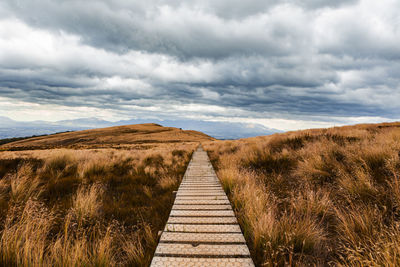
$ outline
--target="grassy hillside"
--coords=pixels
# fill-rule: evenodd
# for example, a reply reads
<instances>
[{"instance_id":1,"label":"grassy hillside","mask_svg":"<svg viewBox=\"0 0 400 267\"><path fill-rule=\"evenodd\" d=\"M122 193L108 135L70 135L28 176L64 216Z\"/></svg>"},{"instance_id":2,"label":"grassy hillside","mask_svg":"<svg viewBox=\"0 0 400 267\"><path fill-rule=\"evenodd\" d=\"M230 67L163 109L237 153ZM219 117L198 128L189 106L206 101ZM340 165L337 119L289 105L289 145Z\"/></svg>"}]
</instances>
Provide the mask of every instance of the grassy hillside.
<instances>
[{"instance_id":1,"label":"grassy hillside","mask_svg":"<svg viewBox=\"0 0 400 267\"><path fill-rule=\"evenodd\" d=\"M132 147L132 145L158 143L171 143L209 141L215 139L200 132L188 130L183 130L171 127L164 127L157 124L150 124L143 124L120 126L63 133L45 136L35 137L9 143L0 146L0 149L7 150L47 149L56 148L89 148Z\"/></svg>"},{"instance_id":2,"label":"grassy hillside","mask_svg":"<svg viewBox=\"0 0 400 267\"><path fill-rule=\"evenodd\" d=\"M8 144L14 147L21 147L24 151L0 151L0 266L146 266L150 261L156 245L157 233L164 226L173 202L172 191L176 190L183 175L192 153L198 142L189 142L213 139L197 132L162 127L157 125L149 124L117 127L61 134L24 140ZM67 148L43 149L47 147L70 146L74 149ZM114 147L115 143L128 145L117 145L113 148L99 148L105 144ZM146 142L151 139L151 143L138 144L133 142ZM36 150L25 150L30 147Z\"/></svg>"},{"instance_id":3,"label":"grassy hillside","mask_svg":"<svg viewBox=\"0 0 400 267\"><path fill-rule=\"evenodd\" d=\"M336 128L301 131L232 141L222 141L210 142L205 145L224 187L230 198L255 260L258 266L396 266L400 265L400 122L374 125L361 125Z\"/></svg>"},{"instance_id":4,"label":"grassy hillside","mask_svg":"<svg viewBox=\"0 0 400 267\"><path fill-rule=\"evenodd\" d=\"M157 239L157 233L165 223L173 201L172 191L176 190L193 151L199 141L203 143L231 200L257 266L400 266L400 122L302 131L230 141L217 141L201 133L163 127L154 124L126 126L59 134L22 140L4 145L0 154L0 266L146 266L150 261Z\"/></svg>"}]
</instances>

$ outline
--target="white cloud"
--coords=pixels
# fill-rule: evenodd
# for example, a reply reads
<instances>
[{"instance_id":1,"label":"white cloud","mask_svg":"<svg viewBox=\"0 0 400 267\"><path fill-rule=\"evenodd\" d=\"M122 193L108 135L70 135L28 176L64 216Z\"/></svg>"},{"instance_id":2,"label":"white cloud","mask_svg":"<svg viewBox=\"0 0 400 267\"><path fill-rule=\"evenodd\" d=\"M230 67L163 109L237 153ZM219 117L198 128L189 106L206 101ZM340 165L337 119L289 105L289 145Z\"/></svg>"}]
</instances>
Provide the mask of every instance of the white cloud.
<instances>
[{"instance_id":1,"label":"white cloud","mask_svg":"<svg viewBox=\"0 0 400 267\"><path fill-rule=\"evenodd\" d=\"M84 114L90 114L96 117L100 117L106 120L113 121L121 120L121 117L116 117L114 111L101 108L85 107L70 107L57 105L28 103L26 102L0 97L1 116L5 116L17 121L34 121L39 120L55 122L61 120L82 118Z\"/></svg>"},{"instance_id":2,"label":"white cloud","mask_svg":"<svg viewBox=\"0 0 400 267\"><path fill-rule=\"evenodd\" d=\"M375 1L371 0L326 2L318 0L300 1L190 1L112 1L106 0L94 2L66 1L61 3L40 0L20 2L7 1L0 4L0 14L5 14L0 21L0 97L8 100L0 108L1 114L16 118L42 116L50 120L55 120L65 114L72 118L89 116L154 117L204 117L208 119L257 123L284 130L301 128L320 127L364 121L369 117L371 121L384 119L391 120L399 117L400 100L400 3L394 0Z\"/></svg>"}]
</instances>

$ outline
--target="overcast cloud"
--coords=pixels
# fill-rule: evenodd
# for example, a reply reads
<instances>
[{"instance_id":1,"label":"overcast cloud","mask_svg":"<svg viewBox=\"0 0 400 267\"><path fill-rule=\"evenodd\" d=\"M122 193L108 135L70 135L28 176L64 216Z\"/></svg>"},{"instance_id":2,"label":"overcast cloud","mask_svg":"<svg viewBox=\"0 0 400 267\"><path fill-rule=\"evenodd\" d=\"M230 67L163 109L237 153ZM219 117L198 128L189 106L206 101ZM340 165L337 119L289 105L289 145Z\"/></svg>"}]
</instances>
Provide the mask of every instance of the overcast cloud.
<instances>
[{"instance_id":1,"label":"overcast cloud","mask_svg":"<svg viewBox=\"0 0 400 267\"><path fill-rule=\"evenodd\" d=\"M94 1L52 0L3 0L0 4L0 114L19 120L32 120L39 119L54 120L84 117L96 117L109 120L136 118L183 118L260 123L266 126L284 130L365 122L400 120L400 0L288 1L257 1L221 0L167 1L155 0L145 1L103 0Z\"/></svg>"}]
</instances>

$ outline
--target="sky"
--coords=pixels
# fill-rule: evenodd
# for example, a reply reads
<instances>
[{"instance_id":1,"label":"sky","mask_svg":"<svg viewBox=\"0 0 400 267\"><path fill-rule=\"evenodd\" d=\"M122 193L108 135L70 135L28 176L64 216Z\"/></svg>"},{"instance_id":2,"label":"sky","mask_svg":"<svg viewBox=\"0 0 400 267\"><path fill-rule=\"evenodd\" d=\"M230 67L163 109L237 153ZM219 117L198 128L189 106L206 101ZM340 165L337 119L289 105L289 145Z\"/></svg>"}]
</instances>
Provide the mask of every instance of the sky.
<instances>
[{"instance_id":1,"label":"sky","mask_svg":"<svg viewBox=\"0 0 400 267\"><path fill-rule=\"evenodd\" d=\"M109 0L86 1L64 0L1 0L0 5L0 115L22 121L44 120L51 121L91 117L113 121L128 119L182 119L255 123L281 130L291 130L349 124L400 120L400 0L341 0L335 1L301 0L213 0L171 1L153 0L141 1Z\"/></svg>"}]
</instances>

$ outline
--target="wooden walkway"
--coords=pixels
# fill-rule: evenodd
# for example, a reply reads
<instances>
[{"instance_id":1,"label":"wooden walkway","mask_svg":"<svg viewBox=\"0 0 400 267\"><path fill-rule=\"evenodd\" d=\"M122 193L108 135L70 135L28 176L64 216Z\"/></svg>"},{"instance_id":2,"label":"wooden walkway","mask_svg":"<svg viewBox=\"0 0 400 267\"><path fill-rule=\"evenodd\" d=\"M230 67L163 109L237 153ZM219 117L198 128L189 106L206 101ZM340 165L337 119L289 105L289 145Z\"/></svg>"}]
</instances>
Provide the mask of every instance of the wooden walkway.
<instances>
[{"instance_id":1,"label":"wooden walkway","mask_svg":"<svg viewBox=\"0 0 400 267\"><path fill-rule=\"evenodd\" d=\"M180 186L166 226L162 234L150 266L254 266L248 248L228 199L218 179L206 153L199 147L194 153Z\"/></svg>"}]
</instances>

